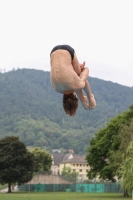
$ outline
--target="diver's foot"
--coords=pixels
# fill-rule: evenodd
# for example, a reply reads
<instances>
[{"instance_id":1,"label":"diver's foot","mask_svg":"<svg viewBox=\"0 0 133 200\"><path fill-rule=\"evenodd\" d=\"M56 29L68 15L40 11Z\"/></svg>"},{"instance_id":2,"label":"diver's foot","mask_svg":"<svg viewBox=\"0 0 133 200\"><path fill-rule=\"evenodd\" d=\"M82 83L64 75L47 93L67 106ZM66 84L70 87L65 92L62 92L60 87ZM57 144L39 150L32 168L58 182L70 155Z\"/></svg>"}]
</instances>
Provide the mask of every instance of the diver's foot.
<instances>
[{"instance_id":1,"label":"diver's foot","mask_svg":"<svg viewBox=\"0 0 133 200\"><path fill-rule=\"evenodd\" d=\"M85 95L84 98L84 99L82 103L83 107L87 110L89 109L88 99Z\"/></svg>"},{"instance_id":2,"label":"diver's foot","mask_svg":"<svg viewBox=\"0 0 133 200\"><path fill-rule=\"evenodd\" d=\"M94 97L93 93L89 99L89 109L92 109L96 107L96 102L94 98Z\"/></svg>"}]
</instances>

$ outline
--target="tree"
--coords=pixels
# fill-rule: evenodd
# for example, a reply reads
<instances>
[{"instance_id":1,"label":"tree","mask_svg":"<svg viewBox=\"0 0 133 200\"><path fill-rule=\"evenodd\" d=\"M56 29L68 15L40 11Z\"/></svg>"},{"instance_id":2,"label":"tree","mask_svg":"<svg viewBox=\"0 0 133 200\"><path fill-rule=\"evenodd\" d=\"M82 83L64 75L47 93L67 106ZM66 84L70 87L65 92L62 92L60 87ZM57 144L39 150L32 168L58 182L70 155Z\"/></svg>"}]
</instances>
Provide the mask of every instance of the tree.
<instances>
[{"instance_id":1,"label":"tree","mask_svg":"<svg viewBox=\"0 0 133 200\"><path fill-rule=\"evenodd\" d=\"M78 172L72 171L70 167L64 167L61 173L61 175L65 178L72 180L76 180L77 176L78 176Z\"/></svg>"},{"instance_id":2,"label":"tree","mask_svg":"<svg viewBox=\"0 0 133 200\"><path fill-rule=\"evenodd\" d=\"M95 78L88 77L93 90L94 91L98 106L91 112L85 112L80 102L77 114L73 119L64 114L61 103L62 99L62 94L54 93L50 83L49 72L45 72L40 70L28 69L20 69L0 74L0 139L8 135L15 135L20 137L20 140L28 146L35 146L46 147L50 149L54 149L54 146L60 148L60 144L63 149L67 149L72 148L76 153L83 152L85 153L88 147L88 141L100 127L104 127L109 120L111 118L125 110L133 103L133 87L128 87ZM79 139L81 142L79 145Z\"/></svg>"},{"instance_id":3,"label":"tree","mask_svg":"<svg viewBox=\"0 0 133 200\"><path fill-rule=\"evenodd\" d=\"M127 127L123 130L127 133L130 133L131 135L130 143L129 144L126 151L122 154L122 161L120 166L118 170L118 172L120 175L121 179L121 183L125 191L128 191L126 192L131 193L132 191L132 200L133 200L133 120L132 120L130 124L131 125Z\"/></svg>"},{"instance_id":4,"label":"tree","mask_svg":"<svg viewBox=\"0 0 133 200\"><path fill-rule=\"evenodd\" d=\"M8 183L8 192L11 193L11 185L17 183L19 184L27 182L31 180L33 175L34 157L26 148L26 147L23 143L19 141L19 137L9 136L0 140L0 182L1 184L5 184Z\"/></svg>"},{"instance_id":5,"label":"tree","mask_svg":"<svg viewBox=\"0 0 133 200\"><path fill-rule=\"evenodd\" d=\"M133 133L133 119L132 119L129 125L123 125L119 132L118 137L119 141L120 139L120 144L118 150L114 152L115 151L111 151L110 154L110 161L112 162L112 166L113 164L117 170L118 169L123 161L123 156L127 155L126 154L126 151L132 139ZM119 175L118 173L118 177L120 177Z\"/></svg>"},{"instance_id":6,"label":"tree","mask_svg":"<svg viewBox=\"0 0 133 200\"><path fill-rule=\"evenodd\" d=\"M35 159L35 163L34 170L36 172L42 171L49 172L52 164L52 159L50 154L45 150L40 148L41 147L37 147L35 148L30 152L34 155Z\"/></svg>"},{"instance_id":7,"label":"tree","mask_svg":"<svg viewBox=\"0 0 133 200\"><path fill-rule=\"evenodd\" d=\"M107 124L105 128L101 129L97 134L96 132L96 137L91 139L90 144L86 158L90 167L90 171L88 172L88 176L90 179L94 178L99 175L99 177L105 180L108 180L115 181L115 175L117 175L117 170L119 167L121 163L120 163L113 158L113 154L114 154L119 151L119 149L122 139L121 134L121 130L123 125L129 125L130 122L133 117L133 106L131 106L129 110L129 111L124 112L120 115L119 115L114 118ZM120 158L122 155L119 154Z\"/></svg>"}]
</instances>

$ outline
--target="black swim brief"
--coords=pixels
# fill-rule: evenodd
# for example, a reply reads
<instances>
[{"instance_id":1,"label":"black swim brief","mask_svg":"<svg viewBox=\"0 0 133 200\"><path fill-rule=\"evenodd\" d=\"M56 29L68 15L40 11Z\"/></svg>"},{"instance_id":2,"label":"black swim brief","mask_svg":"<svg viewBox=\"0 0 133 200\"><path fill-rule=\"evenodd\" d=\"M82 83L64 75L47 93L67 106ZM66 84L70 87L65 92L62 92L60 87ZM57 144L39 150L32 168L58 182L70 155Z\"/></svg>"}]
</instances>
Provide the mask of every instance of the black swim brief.
<instances>
[{"instance_id":1,"label":"black swim brief","mask_svg":"<svg viewBox=\"0 0 133 200\"><path fill-rule=\"evenodd\" d=\"M73 61L74 55L74 50L71 46L67 45L58 45L54 47L51 52L50 55L55 51L60 49L67 50L70 54Z\"/></svg>"}]
</instances>

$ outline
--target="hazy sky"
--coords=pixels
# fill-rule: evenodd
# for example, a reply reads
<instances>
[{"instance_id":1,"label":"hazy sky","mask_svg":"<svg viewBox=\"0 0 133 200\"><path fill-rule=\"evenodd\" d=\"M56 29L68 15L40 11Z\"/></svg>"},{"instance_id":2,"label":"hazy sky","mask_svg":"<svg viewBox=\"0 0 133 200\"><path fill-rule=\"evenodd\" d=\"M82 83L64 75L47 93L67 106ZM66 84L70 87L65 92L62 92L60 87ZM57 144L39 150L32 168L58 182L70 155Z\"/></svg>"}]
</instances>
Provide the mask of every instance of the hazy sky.
<instances>
[{"instance_id":1,"label":"hazy sky","mask_svg":"<svg viewBox=\"0 0 133 200\"><path fill-rule=\"evenodd\" d=\"M50 70L49 61L49 53L54 46L58 44L70 44L75 50L80 62L85 60L90 69L91 76L113 81L124 85L133 86L133 0L0 0L0 69L6 69L6 71L10 70L14 67L27 68L33 68L46 70Z\"/></svg>"}]
</instances>

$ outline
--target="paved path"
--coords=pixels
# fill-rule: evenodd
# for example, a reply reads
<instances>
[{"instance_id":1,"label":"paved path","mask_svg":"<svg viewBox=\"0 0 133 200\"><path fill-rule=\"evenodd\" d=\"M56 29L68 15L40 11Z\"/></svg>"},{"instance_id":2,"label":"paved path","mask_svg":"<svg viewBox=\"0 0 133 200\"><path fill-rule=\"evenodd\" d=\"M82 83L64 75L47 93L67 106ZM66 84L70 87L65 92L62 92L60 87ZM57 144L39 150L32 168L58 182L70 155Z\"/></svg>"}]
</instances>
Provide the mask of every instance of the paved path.
<instances>
[{"instance_id":1,"label":"paved path","mask_svg":"<svg viewBox=\"0 0 133 200\"><path fill-rule=\"evenodd\" d=\"M5 193L8 191L8 188L4 188L6 189L0 190L0 192Z\"/></svg>"},{"instance_id":2,"label":"paved path","mask_svg":"<svg viewBox=\"0 0 133 200\"><path fill-rule=\"evenodd\" d=\"M4 188L6 189L0 190L0 192L5 193L8 191L8 188ZM18 186L15 186L13 190L11 191L18 191Z\"/></svg>"}]
</instances>

